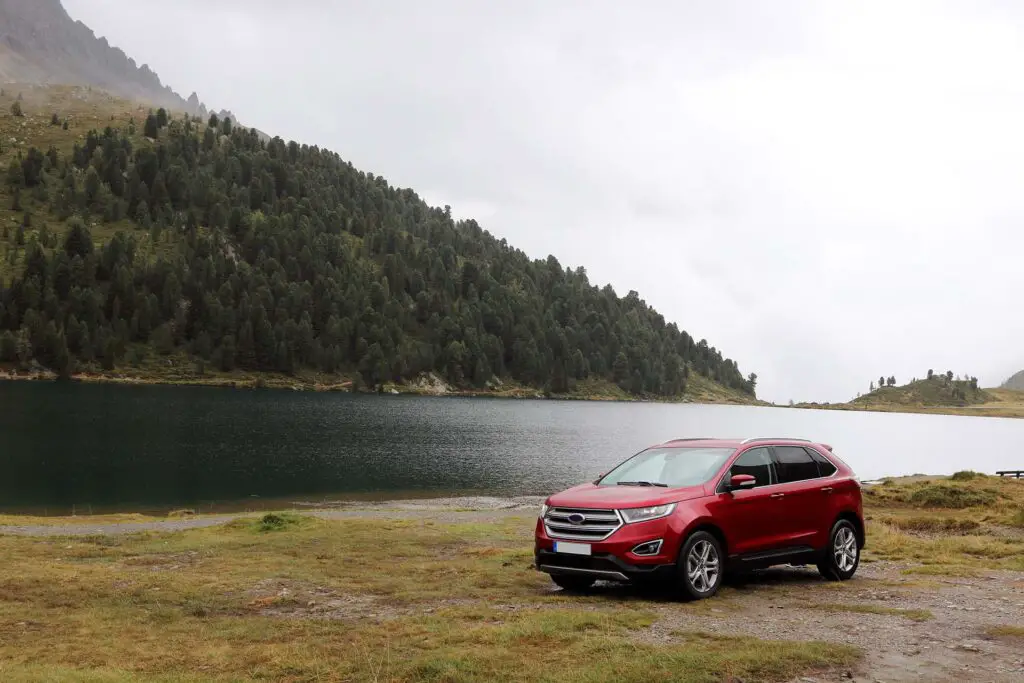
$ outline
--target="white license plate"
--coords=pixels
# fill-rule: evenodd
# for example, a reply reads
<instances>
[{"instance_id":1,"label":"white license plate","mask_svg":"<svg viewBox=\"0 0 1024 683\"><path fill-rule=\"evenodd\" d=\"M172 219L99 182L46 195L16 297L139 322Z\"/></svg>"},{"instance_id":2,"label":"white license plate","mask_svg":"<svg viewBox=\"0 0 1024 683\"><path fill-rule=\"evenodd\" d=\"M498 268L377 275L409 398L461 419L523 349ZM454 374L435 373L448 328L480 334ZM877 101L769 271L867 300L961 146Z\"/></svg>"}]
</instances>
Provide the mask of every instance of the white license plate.
<instances>
[{"instance_id":1,"label":"white license plate","mask_svg":"<svg viewBox=\"0 0 1024 683\"><path fill-rule=\"evenodd\" d=\"M554 552L559 553L590 556L592 553L590 544L578 543L573 543L556 541L554 544Z\"/></svg>"}]
</instances>

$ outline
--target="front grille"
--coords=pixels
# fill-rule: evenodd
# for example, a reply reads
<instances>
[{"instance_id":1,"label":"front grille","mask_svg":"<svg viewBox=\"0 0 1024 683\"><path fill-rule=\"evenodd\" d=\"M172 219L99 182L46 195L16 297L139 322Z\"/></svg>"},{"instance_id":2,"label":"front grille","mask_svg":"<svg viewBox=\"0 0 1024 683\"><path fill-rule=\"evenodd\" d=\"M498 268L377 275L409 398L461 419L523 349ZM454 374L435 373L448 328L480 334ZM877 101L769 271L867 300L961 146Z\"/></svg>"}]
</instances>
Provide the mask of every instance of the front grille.
<instances>
[{"instance_id":1,"label":"front grille","mask_svg":"<svg viewBox=\"0 0 1024 683\"><path fill-rule=\"evenodd\" d=\"M547 512L544 518L545 529L549 537L563 539L593 541L600 541L609 537L623 525L622 520L617 511L613 509L599 509L552 507Z\"/></svg>"}]
</instances>

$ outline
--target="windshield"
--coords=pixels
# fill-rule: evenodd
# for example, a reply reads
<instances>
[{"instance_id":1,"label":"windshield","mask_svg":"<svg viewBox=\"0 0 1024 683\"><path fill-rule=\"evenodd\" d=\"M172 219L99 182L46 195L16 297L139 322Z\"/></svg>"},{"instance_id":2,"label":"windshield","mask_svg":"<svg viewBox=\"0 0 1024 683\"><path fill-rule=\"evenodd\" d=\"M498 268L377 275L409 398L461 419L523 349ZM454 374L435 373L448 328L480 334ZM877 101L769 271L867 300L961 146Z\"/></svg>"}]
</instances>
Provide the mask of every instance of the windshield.
<instances>
[{"instance_id":1,"label":"windshield","mask_svg":"<svg viewBox=\"0 0 1024 683\"><path fill-rule=\"evenodd\" d=\"M681 487L699 485L709 480L735 450L731 448L680 448L654 448L643 451L620 465L600 480L599 484L603 486L625 485Z\"/></svg>"}]
</instances>

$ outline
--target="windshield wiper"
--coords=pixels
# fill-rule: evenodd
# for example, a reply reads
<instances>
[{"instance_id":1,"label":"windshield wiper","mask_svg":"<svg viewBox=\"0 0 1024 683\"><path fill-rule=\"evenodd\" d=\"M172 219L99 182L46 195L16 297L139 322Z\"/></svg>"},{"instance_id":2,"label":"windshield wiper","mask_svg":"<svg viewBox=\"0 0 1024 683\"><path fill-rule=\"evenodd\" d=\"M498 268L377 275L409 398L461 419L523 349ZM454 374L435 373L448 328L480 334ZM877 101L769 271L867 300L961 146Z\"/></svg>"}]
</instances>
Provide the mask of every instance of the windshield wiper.
<instances>
[{"instance_id":1,"label":"windshield wiper","mask_svg":"<svg viewBox=\"0 0 1024 683\"><path fill-rule=\"evenodd\" d=\"M643 481L621 481L616 483L618 485L633 486L645 486L668 487L668 485L664 483L657 482Z\"/></svg>"}]
</instances>

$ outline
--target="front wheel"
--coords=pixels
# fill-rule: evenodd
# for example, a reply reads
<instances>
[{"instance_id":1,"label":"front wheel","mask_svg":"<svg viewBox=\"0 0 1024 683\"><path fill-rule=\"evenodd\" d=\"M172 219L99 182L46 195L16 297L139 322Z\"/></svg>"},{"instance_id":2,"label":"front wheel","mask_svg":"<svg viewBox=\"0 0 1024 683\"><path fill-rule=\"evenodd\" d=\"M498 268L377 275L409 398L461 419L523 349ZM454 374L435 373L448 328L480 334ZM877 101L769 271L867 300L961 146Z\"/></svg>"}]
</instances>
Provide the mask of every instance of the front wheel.
<instances>
[{"instance_id":1,"label":"front wheel","mask_svg":"<svg viewBox=\"0 0 1024 683\"><path fill-rule=\"evenodd\" d=\"M596 580L594 577L566 575L551 575L553 582L562 589L571 592L583 592L592 587Z\"/></svg>"},{"instance_id":2,"label":"front wheel","mask_svg":"<svg viewBox=\"0 0 1024 683\"><path fill-rule=\"evenodd\" d=\"M724 562L721 545L716 537L706 531L697 531L689 536L681 549L677 566L679 588L683 598L693 600L711 597L719 590L724 573Z\"/></svg>"},{"instance_id":3,"label":"front wheel","mask_svg":"<svg viewBox=\"0 0 1024 683\"><path fill-rule=\"evenodd\" d=\"M829 544L825 550L823 556L818 564L819 571L826 579L836 581L849 580L854 574L859 564L860 550L857 540L856 530L848 520L839 520L832 528Z\"/></svg>"}]
</instances>

